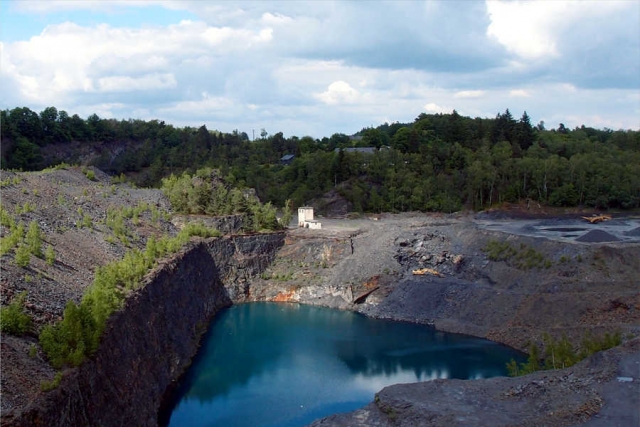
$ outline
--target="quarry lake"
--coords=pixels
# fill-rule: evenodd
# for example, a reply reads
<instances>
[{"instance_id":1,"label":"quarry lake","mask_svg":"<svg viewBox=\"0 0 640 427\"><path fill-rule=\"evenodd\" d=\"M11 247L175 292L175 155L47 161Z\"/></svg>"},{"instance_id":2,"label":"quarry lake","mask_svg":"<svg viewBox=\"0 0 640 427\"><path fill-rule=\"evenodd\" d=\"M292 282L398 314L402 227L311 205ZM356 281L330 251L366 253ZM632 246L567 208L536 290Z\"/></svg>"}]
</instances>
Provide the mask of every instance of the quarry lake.
<instances>
[{"instance_id":1,"label":"quarry lake","mask_svg":"<svg viewBox=\"0 0 640 427\"><path fill-rule=\"evenodd\" d=\"M205 337L198 355L182 380L171 405L164 413L161 425L178 426L303 426L317 419L334 413L351 411L370 403L377 392L387 385L443 378L472 379L506 375L505 365L510 359L525 360L522 354L490 341L436 331L428 326L368 318L356 313L325 308L283 303L252 303L233 306L217 315Z\"/></svg>"}]
</instances>

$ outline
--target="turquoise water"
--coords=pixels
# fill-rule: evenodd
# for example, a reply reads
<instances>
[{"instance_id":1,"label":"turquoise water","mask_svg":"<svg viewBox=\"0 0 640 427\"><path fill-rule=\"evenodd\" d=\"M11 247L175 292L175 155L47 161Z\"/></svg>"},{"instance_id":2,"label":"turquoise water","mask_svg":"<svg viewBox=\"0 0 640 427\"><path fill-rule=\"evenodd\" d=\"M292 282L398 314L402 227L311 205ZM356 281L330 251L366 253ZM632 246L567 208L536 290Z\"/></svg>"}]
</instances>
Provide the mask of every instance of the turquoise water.
<instances>
[{"instance_id":1,"label":"turquoise water","mask_svg":"<svg viewBox=\"0 0 640 427\"><path fill-rule=\"evenodd\" d=\"M334 413L354 410L371 402L376 392L388 385L442 378L470 379L506 375L505 364L512 358L523 362L523 356L506 347L481 339L439 332L422 325L373 319L351 312L293 304L253 303L234 306L218 314L204 340L200 351L179 387L168 425L178 427L196 426L281 427L306 425L314 420Z\"/></svg>"}]
</instances>

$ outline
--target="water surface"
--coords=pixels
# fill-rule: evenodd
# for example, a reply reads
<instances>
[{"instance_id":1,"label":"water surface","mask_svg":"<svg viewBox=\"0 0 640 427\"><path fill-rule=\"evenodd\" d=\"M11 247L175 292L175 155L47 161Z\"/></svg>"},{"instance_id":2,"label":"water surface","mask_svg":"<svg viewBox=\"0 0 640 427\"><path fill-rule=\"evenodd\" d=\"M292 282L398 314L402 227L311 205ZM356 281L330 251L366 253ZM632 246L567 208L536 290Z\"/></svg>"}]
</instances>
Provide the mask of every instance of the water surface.
<instances>
[{"instance_id":1,"label":"water surface","mask_svg":"<svg viewBox=\"0 0 640 427\"><path fill-rule=\"evenodd\" d=\"M376 392L388 385L442 378L470 379L506 375L505 364L512 358L523 362L523 356L508 348L485 340L435 331L427 326L368 318L356 313L302 305L269 303L252 303L234 306L219 313L212 323L197 357L182 381L169 422L170 426L221 426L274 427L303 426L318 418L335 413L352 411L371 402Z\"/></svg>"}]
</instances>

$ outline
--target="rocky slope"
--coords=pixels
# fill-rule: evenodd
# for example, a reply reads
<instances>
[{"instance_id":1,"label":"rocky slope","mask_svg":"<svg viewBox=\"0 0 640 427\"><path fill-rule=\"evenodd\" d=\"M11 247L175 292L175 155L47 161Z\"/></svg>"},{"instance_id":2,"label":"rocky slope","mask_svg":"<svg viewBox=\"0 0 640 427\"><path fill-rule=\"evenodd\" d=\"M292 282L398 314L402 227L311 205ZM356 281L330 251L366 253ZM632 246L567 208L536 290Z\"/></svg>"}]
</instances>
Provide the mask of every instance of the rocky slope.
<instances>
[{"instance_id":1,"label":"rocky slope","mask_svg":"<svg viewBox=\"0 0 640 427\"><path fill-rule=\"evenodd\" d=\"M577 426L636 426L640 424L640 413L636 406L640 400L639 365L640 339L634 339L617 348L597 354L573 367L560 370L540 372L517 378L496 378L477 380L436 380L425 382L390 386L377 393L374 402L355 412L331 416L313 423L312 427L329 426L356 426L379 427L402 426L446 427L453 426Z\"/></svg>"},{"instance_id":2,"label":"rocky slope","mask_svg":"<svg viewBox=\"0 0 640 427\"><path fill-rule=\"evenodd\" d=\"M492 339L525 351L530 341L540 344L543 333L579 342L586 330L597 334L619 330L628 338L640 334L640 244L631 238L608 242L584 242L550 238L543 233L517 233L526 228L513 218L502 218L502 227L487 227L487 216L424 214L381 215L348 220L323 219L323 230L291 229L284 235L237 237L197 243L146 278L147 286L127 300L127 308L112 318L99 353L81 368L65 372L61 385L50 393L40 391L41 383L53 380L55 373L38 349L36 335L38 328L60 316L67 300L79 300L98 266L121 256L129 248L142 248L149 236L175 232L185 219L168 222L169 207L161 192L111 184L107 175L72 168L34 173L2 172L2 207L18 221L36 221L44 233L44 245L55 249L55 263L32 257L27 267L18 267L11 252L1 257L2 305L27 290L26 310L35 319L31 332L21 338L2 334L2 425L132 425L155 425L158 406L167 385L179 375L195 351L199 335L216 310L235 301L293 301L359 311L367 315L430 324L444 331L464 333ZM582 422L594 414L606 415L615 398L617 375L634 379L627 384L634 399L638 389L638 343L633 340L624 347L565 372L543 373L533 377L476 381L442 381L384 389L370 406L352 414L324 419L320 425L488 425L486 418L475 421L471 415L479 405L494 408L492 414L504 413L506 425L516 424L501 403L539 417L518 419L525 425L569 425ZM144 206L139 215L123 218L126 235L118 238L108 213L115 208ZM227 218L216 223L228 233L238 228L237 218ZM556 410L555 396L565 396L564 412ZM619 421L632 412L629 405L612 417ZM626 221L631 237L635 217ZM9 227L1 226L0 233L6 237ZM411 274L425 268L426 275Z\"/></svg>"},{"instance_id":3,"label":"rocky slope","mask_svg":"<svg viewBox=\"0 0 640 427\"><path fill-rule=\"evenodd\" d=\"M324 220L322 230L299 229L291 232L273 265L251 287L251 298L258 300L293 301L355 310L373 316L431 324L442 330L485 337L526 351L529 341L540 343L545 332L557 337L564 335L579 343L586 330L601 333L617 330L634 335L640 333L640 244L623 242L589 244L557 241L533 236L521 236L482 228L469 216L419 215L415 214L345 221ZM491 261L486 249L489 244L512 248L517 253L504 260ZM426 268L438 274L412 275L411 271Z\"/></svg>"}]
</instances>

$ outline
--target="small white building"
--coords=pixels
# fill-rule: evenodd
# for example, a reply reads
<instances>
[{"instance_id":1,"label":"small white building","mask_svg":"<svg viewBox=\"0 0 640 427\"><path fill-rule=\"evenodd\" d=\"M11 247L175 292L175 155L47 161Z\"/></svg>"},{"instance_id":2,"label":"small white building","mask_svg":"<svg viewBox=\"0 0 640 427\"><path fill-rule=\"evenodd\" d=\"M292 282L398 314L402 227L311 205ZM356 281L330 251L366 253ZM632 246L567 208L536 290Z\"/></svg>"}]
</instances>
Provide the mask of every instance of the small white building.
<instances>
[{"instance_id":1,"label":"small white building","mask_svg":"<svg viewBox=\"0 0 640 427\"><path fill-rule=\"evenodd\" d=\"M306 206L304 207L299 207L298 210L298 223L299 227L305 227L305 222L308 221L312 221L314 220L314 216L313 207L310 207Z\"/></svg>"},{"instance_id":2,"label":"small white building","mask_svg":"<svg viewBox=\"0 0 640 427\"><path fill-rule=\"evenodd\" d=\"M298 210L298 223L299 227L302 227L312 229L321 229L321 221L314 220L314 216L313 207L305 207L300 207Z\"/></svg>"},{"instance_id":3,"label":"small white building","mask_svg":"<svg viewBox=\"0 0 640 427\"><path fill-rule=\"evenodd\" d=\"M305 221L305 225L304 223L305 228L314 229L321 229L321 222L316 220Z\"/></svg>"}]
</instances>

